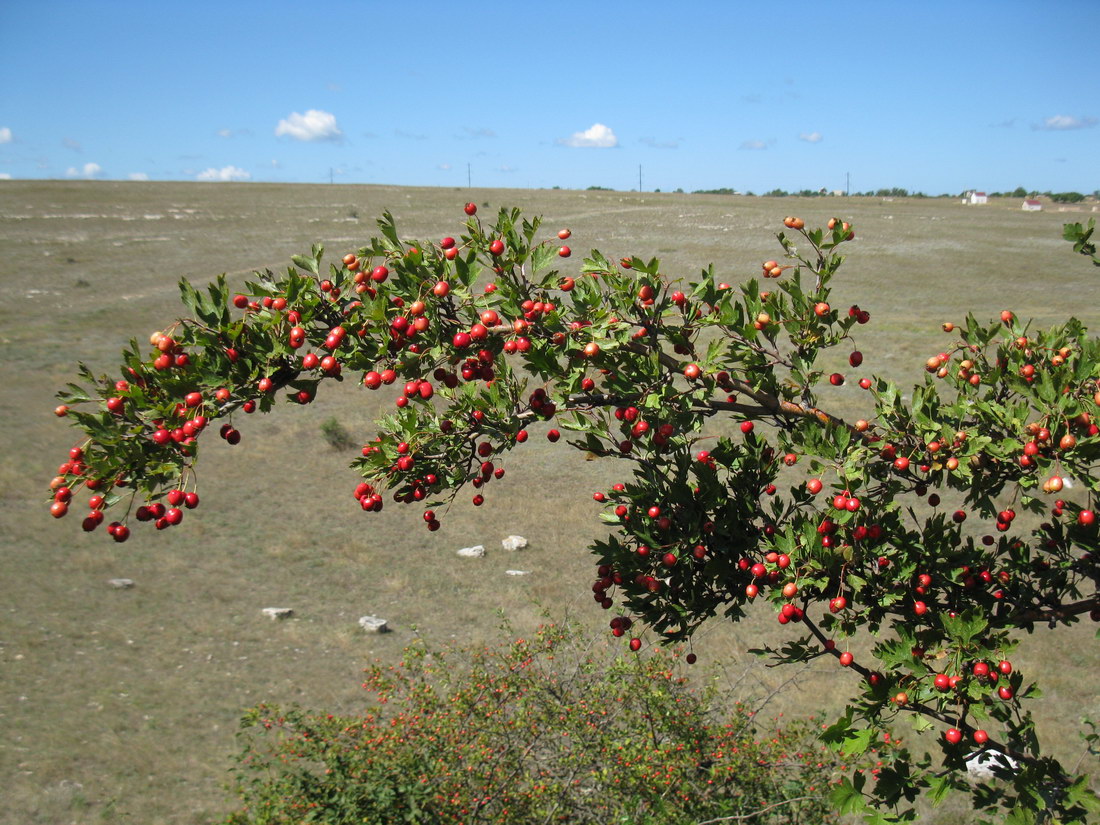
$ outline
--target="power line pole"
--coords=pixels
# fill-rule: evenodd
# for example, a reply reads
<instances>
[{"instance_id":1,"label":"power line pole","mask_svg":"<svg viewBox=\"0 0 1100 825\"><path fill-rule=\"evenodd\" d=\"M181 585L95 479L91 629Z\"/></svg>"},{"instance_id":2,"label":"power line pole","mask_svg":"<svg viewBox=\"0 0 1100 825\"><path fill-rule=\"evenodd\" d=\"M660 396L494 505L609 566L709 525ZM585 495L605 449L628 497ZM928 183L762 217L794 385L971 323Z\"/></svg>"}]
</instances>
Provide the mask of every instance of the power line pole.
<instances>
[{"instance_id":1,"label":"power line pole","mask_svg":"<svg viewBox=\"0 0 1100 825\"><path fill-rule=\"evenodd\" d=\"M638 171L638 190L640 194L642 191L642 166L643 165L639 164Z\"/></svg>"},{"instance_id":2,"label":"power line pole","mask_svg":"<svg viewBox=\"0 0 1100 825\"><path fill-rule=\"evenodd\" d=\"M846 187L845 192L846 196L850 195L850 173L846 171Z\"/></svg>"},{"instance_id":3,"label":"power line pole","mask_svg":"<svg viewBox=\"0 0 1100 825\"><path fill-rule=\"evenodd\" d=\"M467 174L468 182L467 184L468 188L471 188L471 167L469 161L467 164Z\"/></svg>"}]
</instances>

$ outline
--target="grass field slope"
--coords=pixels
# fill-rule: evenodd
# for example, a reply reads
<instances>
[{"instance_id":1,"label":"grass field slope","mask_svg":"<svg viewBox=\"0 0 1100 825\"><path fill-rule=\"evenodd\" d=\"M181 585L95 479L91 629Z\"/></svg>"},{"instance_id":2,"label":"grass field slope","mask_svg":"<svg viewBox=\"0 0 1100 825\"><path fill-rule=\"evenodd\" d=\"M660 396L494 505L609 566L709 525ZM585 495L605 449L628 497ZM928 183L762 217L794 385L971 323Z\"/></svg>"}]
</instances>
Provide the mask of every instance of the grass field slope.
<instances>
[{"instance_id":1,"label":"grass field slope","mask_svg":"<svg viewBox=\"0 0 1100 825\"><path fill-rule=\"evenodd\" d=\"M414 511L363 515L352 496L351 453L328 446L321 425L333 418L360 442L371 436L370 421L392 400L347 382L337 391L325 386L316 404L243 421L240 446L210 445L200 465L203 504L181 527L160 535L144 529L123 546L48 516L47 484L74 436L52 413L55 391L73 378L78 360L100 373L114 370L118 353L130 336L143 340L179 316L178 278L202 282L225 271L236 285L253 269L280 268L319 241L335 260L371 237L376 216L389 209L407 238L459 235L464 201L475 201L485 213L507 205L545 216L547 232L569 226L575 258L594 247L612 256L660 256L664 271L692 279L711 261L721 281L745 281L780 251L772 236L790 212L815 225L839 214L858 229L833 300L858 303L873 315L859 340L865 374L882 373L906 384L921 380L924 360L944 346L943 321L961 321L968 307L985 320L1008 308L1045 326L1072 313L1100 330L1099 274L1061 239L1061 224L1082 215L1021 211L1016 200L976 208L947 199L774 198L624 192L426 189L371 186L0 181L0 563L0 776L4 776L0 823L203 823L228 811L227 776L240 710L264 700L353 713L362 701L361 670L371 660L393 661L410 640L474 642L495 637L502 610L520 633L537 624L543 611L607 627L589 591L593 568L583 548L600 527L590 494L615 479L618 468L533 439L526 464L508 463L508 477L480 509L461 496L436 533L428 533ZM1090 627L1055 634L1037 631L1016 657L1021 667L1042 668L1048 697L1042 711L1058 754L1072 766L1083 749L1076 735L1083 715L1100 716ZM745 651L778 630L766 606L760 617L735 627L715 623L696 638L695 652L748 695L767 696L787 675L759 668ZM816 712L850 673L819 661L778 692L766 712ZM845 416L863 413L854 381L822 398ZM356 621L367 613L387 618L393 633L365 634ZM499 542L513 533L529 538L529 548L506 553ZM294 618L271 622L260 610L270 606L294 608ZM456 548L485 544L484 559L459 558ZM129 590L108 585L116 577L135 581Z\"/></svg>"}]
</instances>

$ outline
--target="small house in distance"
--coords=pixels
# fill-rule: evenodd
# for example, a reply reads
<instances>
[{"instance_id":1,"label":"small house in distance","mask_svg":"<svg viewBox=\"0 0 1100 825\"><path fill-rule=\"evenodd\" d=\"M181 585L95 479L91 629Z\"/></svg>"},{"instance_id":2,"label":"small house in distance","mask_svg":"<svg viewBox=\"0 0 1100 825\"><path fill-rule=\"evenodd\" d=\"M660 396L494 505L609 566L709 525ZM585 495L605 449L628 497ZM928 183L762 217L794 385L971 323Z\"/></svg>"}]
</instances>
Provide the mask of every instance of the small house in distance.
<instances>
[{"instance_id":1,"label":"small house in distance","mask_svg":"<svg viewBox=\"0 0 1100 825\"><path fill-rule=\"evenodd\" d=\"M964 202L971 205L988 204L988 197L986 193L970 190L972 191L967 192Z\"/></svg>"},{"instance_id":2,"label":"small house in distance","mask_svg":"<svg viewBox=\"0 0 1100 825\"><path fill-rule=\"evenodd\" d=\"M1023 203L1022 207L1023 211L1042 211L1042 205L1040 201L1033 199L1026 199Z\"/></svg>"}]
</instances>

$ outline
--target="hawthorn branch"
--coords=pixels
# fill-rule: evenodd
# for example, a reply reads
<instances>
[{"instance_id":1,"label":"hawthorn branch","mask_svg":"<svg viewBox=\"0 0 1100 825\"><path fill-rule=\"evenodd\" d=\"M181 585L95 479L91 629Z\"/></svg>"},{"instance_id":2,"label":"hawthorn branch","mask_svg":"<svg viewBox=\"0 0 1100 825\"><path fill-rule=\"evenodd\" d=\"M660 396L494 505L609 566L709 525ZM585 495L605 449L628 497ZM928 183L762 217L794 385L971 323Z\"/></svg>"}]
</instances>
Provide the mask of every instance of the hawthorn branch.
<instances>
[{"instance_id":1,"label":"hawthorn branch","mask_svg":"<svg viewBox=\"0 0 1100 825\"><path fill-rule=\"evenodd\" d=\"M1100 593L1089 598L1067 605L1056 605L1045 607L1038 607L1012 614L1005 618L1004 624L1016 626L1038 622L1053 622L1062 621L1100 608Z\"/></svg>"},{"instance_id":2,"label":"hawthorn branch","mask_svg":"<svg viewBox=\"0 0 1100 825\"><path fill-rule=\"evenodd\" d=\"M747 821L778 807L803 801L812 801L824 798L820 796L803 796L801 797L795 797L771 804L751 813L738 815L733 815L711 819L696 823L696 825L714 825L717 823L739 821Z\"/></svg>"}]
</instances>

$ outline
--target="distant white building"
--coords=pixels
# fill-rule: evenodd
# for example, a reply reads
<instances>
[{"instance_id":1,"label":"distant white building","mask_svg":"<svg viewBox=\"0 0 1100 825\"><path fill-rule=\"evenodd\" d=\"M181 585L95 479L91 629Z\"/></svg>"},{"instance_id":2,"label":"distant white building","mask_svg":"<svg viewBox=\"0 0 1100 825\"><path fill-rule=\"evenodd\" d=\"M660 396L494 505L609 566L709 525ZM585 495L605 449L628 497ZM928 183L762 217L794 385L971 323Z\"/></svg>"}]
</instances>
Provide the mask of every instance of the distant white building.
<instances>
[{"instance_id":1,"label":"distant white building","mask_svg":"<svg viewBox=\"0 0 1100 825\"><path fill-rule=\"evenodd\" d=\"M971 205L988 204L988 195L984 192L970 191L968 194L968 198L965 202Z\"/></svg>"},{"instance_id":2,"label":"distant white building","mask_svg":"<svg viewBox=\"0 0 1100 825\"><path fill-rule=\"evenodd\" d=\"M1042 205L1040 201L1033 199L1026 199L1023 203L1022 207L1023 211L1042 211Z\"/></svg>"}]
</instances>

